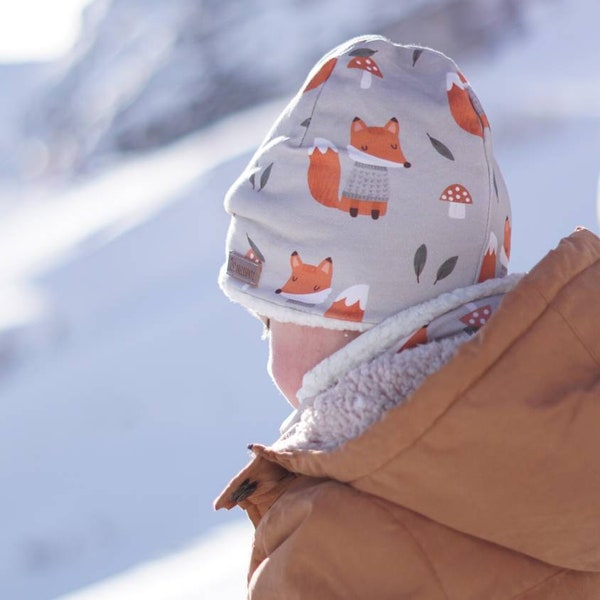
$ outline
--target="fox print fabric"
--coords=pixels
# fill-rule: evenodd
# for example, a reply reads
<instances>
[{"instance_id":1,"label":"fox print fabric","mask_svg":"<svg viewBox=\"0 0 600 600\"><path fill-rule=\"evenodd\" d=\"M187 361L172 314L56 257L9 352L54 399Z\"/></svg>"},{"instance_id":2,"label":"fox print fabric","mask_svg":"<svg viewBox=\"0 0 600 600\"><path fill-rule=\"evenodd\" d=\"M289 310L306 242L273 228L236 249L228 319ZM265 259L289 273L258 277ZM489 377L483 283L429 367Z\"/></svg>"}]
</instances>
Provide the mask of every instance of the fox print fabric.
<instances>
[{"instance_id":1,"label":"fox print fabric","mask_svg":"<svg viewBox=\"0 0 600 600\"><path fill-rule=\"evenodd\" d=\"M330 257L325 258L317 265L304 264L298 254L295 250L291 256L290 262L291 268L291 273L286 283L274 293L279 294L286 298L305 304L320 304L327 298L331 291L331 286L333 271L332 261Z\"/></svg>"},{"instance_id":2,"label":"fox print fabric","mask_svg":"<svg viewBox=\"0 0 600 600\"><path fill-rule=\"evenodd\" d=\"M352 169L339 198L339 190L332 188L331 182L340 180L340 165L338 153L334 146L326 140L321 139L309 152L308 184L313 198L324 205L344 211L354 217L360 214L370 215L373 220L385 215L390 194L388 169L412 166L403 155L400 145L398 120L393 116L383 127L373 126L369 127L358 117L354 117L350 129L350 144L347 149L353 163ZM326 148L324 155L319 149L319 145Z\"/></svg>"},{"instance_id":3,"label":"fox print fabric","mask_svg":"<svg viewBox=\"0 0 600 600\"><path fill-rule=\"evenodd\" d=\"M457 288L468 286L507 274L510 251L511 215L507 190L493 154L489 122L469 82L451 59L432 49L396 44L378 35L353 39L331 51L318 62L226 196L225 208L232 215L227 239L227 259L218 281L226 294L252 311L284 321L332 328L365 330L397 312Z\"/></svg>"}]
</instances>

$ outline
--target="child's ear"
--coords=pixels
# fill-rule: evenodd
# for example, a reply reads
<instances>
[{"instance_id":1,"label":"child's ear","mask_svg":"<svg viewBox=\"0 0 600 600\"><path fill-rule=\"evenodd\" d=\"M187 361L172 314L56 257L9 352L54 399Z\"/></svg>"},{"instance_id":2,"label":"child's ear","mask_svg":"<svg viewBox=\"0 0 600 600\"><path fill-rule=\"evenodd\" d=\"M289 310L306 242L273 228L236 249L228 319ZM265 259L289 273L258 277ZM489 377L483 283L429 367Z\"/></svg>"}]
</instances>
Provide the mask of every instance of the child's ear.
<instances>
[{"instance_id":1,"label":"child's ear","mask_svg":"<svg viewBox=\"0 0 600 600\"><path fill-rule=\"evenodd\" d=\"M398 120L394 117L393 117L386 123L385 128L387 130L393 134L394 135L398 135L399 131L399 127Z\"/></svg>"},{"instance_id":2,"label":"child's ear","mask_svg":"<svg viewBox=\"0 0 600 600\"><path fill-rule=\"evenodd\" d=\"M302 265L303 263L297 251L295 251L291 254L290 261L290 262L292 269L296 268Z\"/></svg>"},{"instance_id":3,"label":"child's ear","mask_svg":"<svg viewBox=\"0 0 600 600\"><path fill-rule=\"evenodd\" d=\"M352 125L352 130L353 132L357 132L361 131L367 127L364 121L362 121L359 117L355 117L353 120Z\"/></svg>"},{"instance_id":4,"label":"child's ear","mask_svg":"<svg viewBox=\"0 0 600 600\"><path fill-rule=\"evenodd\" d=\"M317 269L321 271L326 275L330 275L332 271L332 258L328 257L322 261L318 265Z\"/></svg>"}]
</instances>

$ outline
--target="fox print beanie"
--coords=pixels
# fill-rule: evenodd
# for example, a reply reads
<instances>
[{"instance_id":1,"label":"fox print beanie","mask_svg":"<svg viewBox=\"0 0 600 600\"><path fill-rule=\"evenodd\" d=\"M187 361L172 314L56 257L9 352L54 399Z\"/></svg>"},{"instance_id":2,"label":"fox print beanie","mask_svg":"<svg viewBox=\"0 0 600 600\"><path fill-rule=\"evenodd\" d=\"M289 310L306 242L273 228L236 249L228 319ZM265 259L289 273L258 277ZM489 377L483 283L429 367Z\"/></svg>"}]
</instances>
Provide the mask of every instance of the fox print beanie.
<instances>
[{"instance_id":1,"label":"fox print beanie","mask_svg":"<svg viewBox=\"0 0 600 600\"><path fill-rule=\"evenodd\" d=\"M332 50L317 63L295 97L284 110L242 174L226 194L225 209L232 215L227 238L226 259L218 281L227 296L255 313L286 322L337 329L366 330L393 314L449 291L506 275L510 250L511 215L507 191L493 154L490 126L477 97L456 64L442 53L423 47L396 44L378 35L354 39Z\"/></svg>"}]
</instances>

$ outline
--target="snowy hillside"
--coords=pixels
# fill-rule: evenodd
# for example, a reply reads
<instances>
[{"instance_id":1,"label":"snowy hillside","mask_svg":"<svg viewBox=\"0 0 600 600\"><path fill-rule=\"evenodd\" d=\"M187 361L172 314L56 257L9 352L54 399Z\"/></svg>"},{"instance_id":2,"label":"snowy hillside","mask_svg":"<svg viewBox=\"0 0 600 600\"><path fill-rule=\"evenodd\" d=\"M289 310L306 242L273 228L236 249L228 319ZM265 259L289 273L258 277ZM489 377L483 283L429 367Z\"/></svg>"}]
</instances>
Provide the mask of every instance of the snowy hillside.
<instances>
[{"instance_id":1,"label":"snowy hillside","mask_svg":"<svg viewBox=\"0 0 600 600\"><path fill-rule=\"evenodd\" d=\"M130 158L95 178L82 180L60 196L33 197L5 208L0 223L0 288L7 289L0 312L0 513L4 515L0 545L0 598L19 600L167 600L242 597L251 531L240 512L214 514L210 505L225 483L247 461L246 443L272 441L288 408L265 375L266 345L260 341L260 325L222 297L216 285L227 221L221 205L224 191L236 177L282 105L284 100L236 115L164 149ZM595 197L600 164L600 77L595 66L599 43L595 30L600 11L592 0L542 5L529 19L528 35L515 40L506 51L463 66L483 102L494 129L497 155L512 195L514 219L512 270L524 271L580 223L597 231Z\"/></svg>"},{"instance_id":2,"label":"snowy hillside","mask_svg":"<svg viewBox=\"0 0 600 600\"><path fill-rule=\"evenodd\" d=\"M114 600L120 598L124 600L232 600L245 598L246 572L249 559L252 536L252 526L248 520L237 520L230 524L218 527L192 545L164 559L151 562L135 568L106 582L101 582L81 591L60 598L62 600Z\"/></svg>"},{"instance_id":3,"label":"snowy hillside","mask_svg":"<svg viewBox=\"0 0 600 600\"><path fill-rule=\"evenodd\" d=\"M215 144L215 137L228 140L234 127L241 149L256 145L276 111L271 107L232 121L161 153L120 167L118 171L72 192L88 210L76 211L71 195L41 204L38 219L30 204L0 223L0 263L16 287L32 280L42 291L54 321L59 323L58 333L35 347L17 337L28 350L26 361L22 352L0 379L2 415L0 427L0 512L12 517L4 522L0 551L0 597L20 600L49 598L184 547L208 529L228 520L227 515L212 513L212 501L224 483L245 459L247 442L270 438L287 411L265 374L266 346L260 339L261 327L241 311L232 311L215 286L227 220L221 205L225 188L246 162ZM248 382L256 379L254 395L248 398ZM31 235L18 240L27 220ZM237 365L238 377L231 377L232 365Z\"/></svg>"}]
</instances>

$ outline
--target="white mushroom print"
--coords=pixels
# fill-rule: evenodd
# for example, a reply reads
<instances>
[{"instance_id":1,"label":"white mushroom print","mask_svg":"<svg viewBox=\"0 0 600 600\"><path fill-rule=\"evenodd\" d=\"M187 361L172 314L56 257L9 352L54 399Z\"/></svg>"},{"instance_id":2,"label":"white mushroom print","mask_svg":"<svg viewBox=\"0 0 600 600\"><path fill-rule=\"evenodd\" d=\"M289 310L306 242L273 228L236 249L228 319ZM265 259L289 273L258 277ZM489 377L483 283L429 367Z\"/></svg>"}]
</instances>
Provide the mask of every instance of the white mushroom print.
<instances>
[{"instance_id":1,"label":"white mushroom print","mask_svg":"<svg viewBox=\"0 0 600 600\"><path fill-rule=\"evenodd\" d=\"M349 56L353 57L346 67L350 68L362 70L362 75L360 85L361 89L368 89L371 85L373 75L383 79L383 76L377 64L372 57L376 50L365 48L358 48L349 53Z\"/></svg>"},{"instance_id":2,"label":"white mushroom print","mask_svg":"<svg viewBox=\"0 0 600 600\"><path fill-rule=\"evenodd\" d=\"M447 202L449 205L449 217L456 219L464 219L466 215L466 206L474 203L471 195L467 188L460 184L452 184L443 191L440 197L440 201Z\"/></svg>"}]
</instances>

